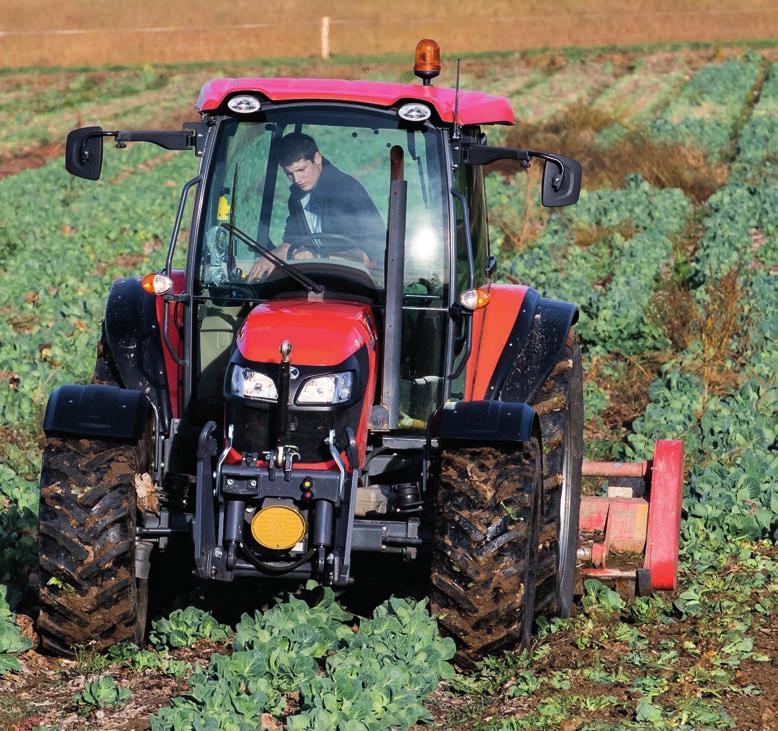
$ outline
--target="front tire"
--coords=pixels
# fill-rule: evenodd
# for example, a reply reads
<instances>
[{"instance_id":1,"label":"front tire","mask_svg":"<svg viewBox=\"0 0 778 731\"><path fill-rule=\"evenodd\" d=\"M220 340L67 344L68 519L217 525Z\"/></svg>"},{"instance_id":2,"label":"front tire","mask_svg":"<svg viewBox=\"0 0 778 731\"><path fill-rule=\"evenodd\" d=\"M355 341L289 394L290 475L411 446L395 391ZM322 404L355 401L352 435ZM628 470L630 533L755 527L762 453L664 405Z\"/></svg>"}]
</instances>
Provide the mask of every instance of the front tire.
<instances>
[{"instance_id":1,"label":"front tire","mask_svg":"<svg viewBox=\"0 0 778 731\"><path fill-rule=\"evenodd\" d=\"M141 452L136 446L118 445L95 440L52 439L44 450L40 484L39 543L40 610L38 628L42 647L53 653L70 655L76 645L88 645L101 649L123 640L141 643L145 630L148 582L137 582L135 575L135 531L137 518L135 476L142 471Z\"/></svg>"},{"instance_id":2,"label":"front tire","mask_svg":"<svg viewBox=\"0 0 778 731\"><path fill-rule=\"evenodd\" d=\"M497 448L485 447L444 450L441 456L432 567L431 609L445 630L457 643L457 663L469 667L485 655L520 642L529 643L534 619L536 577L542 484L540 443L536 436L522 445Z\"/></svg>"}]
</instances>

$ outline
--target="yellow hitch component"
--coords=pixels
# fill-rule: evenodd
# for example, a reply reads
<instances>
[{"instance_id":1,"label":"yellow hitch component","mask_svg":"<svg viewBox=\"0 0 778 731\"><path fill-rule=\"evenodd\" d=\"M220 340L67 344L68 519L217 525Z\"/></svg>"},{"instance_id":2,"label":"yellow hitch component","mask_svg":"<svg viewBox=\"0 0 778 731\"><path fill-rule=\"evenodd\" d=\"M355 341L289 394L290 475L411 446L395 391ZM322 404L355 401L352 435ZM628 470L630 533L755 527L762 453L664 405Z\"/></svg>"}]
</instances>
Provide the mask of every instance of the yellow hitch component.
<instances>
[{"instance_id":1,"label":"yellow hitch component","mask_svg":"<svg viewBox=\"0 0 778 731\"><path fill-rule=\"evenodd\" d=\"M306 524L302 515L294 508L283 505L273 505L262 509L256 513L251 522L251 531L254 538L261 546L274 550L289 550L302 540L306 531Z\"/></svg>"}]
</instances>

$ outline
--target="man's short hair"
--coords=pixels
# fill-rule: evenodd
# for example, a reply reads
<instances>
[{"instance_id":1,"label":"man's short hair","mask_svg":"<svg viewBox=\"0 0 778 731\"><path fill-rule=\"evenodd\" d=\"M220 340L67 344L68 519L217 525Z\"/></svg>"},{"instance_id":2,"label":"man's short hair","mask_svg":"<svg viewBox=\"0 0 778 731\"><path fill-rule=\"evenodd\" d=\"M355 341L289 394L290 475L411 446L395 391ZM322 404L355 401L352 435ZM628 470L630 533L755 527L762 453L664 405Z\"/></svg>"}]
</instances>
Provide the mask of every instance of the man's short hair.
<instances>
[{"instance_id":1,"label":"man's short hair","mask_svg":"<svg viewBox=\"0 0 778 731\"><path fill-rule=\"evenodd\" d=\"M285 167L291 165L297 161L303 159L313 162L315 153L319 151L316 143L313 138L308 135L301 133L290 133L282 138L278 147L278 159L280 166Z\"/></svg>"}]
</instances>

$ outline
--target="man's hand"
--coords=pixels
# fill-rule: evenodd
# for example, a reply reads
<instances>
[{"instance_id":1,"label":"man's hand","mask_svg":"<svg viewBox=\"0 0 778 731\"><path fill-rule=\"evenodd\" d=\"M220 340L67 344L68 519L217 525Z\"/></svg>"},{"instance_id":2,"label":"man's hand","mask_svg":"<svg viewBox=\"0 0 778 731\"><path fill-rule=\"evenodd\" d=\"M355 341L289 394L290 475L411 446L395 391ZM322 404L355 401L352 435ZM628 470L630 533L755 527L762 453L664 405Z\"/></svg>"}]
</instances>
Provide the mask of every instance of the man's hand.
<instances>
[{"instance_id":1,"label":"man's hand","mask_svg":"<svg viewBox=\"0 0 778 731\"><path fill-rule=\"evenodd\" d=\"M262 279L269 275L276 267L274 263L268 259L261 257L255 263L251 269L248 276L248 281ZM290 243L283 243L276 248L271 252L278 257L285 260L288 251L290 247Z\"/></svg>"}]
</instances>

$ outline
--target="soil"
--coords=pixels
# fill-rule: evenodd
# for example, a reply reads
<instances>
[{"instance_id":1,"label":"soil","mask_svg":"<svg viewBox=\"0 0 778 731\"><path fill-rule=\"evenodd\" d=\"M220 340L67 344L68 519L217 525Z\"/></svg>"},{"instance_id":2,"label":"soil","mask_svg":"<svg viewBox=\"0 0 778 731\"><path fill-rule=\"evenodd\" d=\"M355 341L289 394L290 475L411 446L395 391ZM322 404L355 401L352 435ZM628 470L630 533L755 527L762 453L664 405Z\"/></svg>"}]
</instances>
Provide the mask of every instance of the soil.
<instances>
[{"instance_id":1,"label":"soil","mask_svg":"<svg viewBox=\"0 0 778 731\"><path fill-rule=\"evenodd\" d=\"M11 156L0 158L0 179L31 169L39 168L52 159L64 155L65 144L61 142L53 142L43 145L24 149Z\"/></svg>"},{"instance_id":2,"label":"soil","mask_svg":"<svg viewBox=\"0 0 778 731\"><path fill-rule=\"evenodd\" d=\"M514 698L509 695L514 681L509 681L491 696L454 694L441 685L426 702L434 717L433 728L445 731L461 731L489 721L523 716L536 709L538 694ZM733 719L738 731L774 731L778 726L778 675L773 671L774 665L766 662L743 661L735 675L735 687L756 686L760 693L747 698L734 692L717 699ZM610 641L582 650L574 645L574 637L567 631L543 641L551 650L541 662L544 677L555 671L575 670L600 664L608 671L615 669L630 650L625 642ZM629 707L637 701L636 692L630 692L629 683L615 684L601 684L579 680L570 690L560 691L559 695L596 696L612 696ZM649 648L658 648L661 641L674 640L679 642L698 635L698 626L692 619L667 625L657 625L649 631ZM774 663L778 653L778 629L764 626L755 633L754 652L765 655ZM615 723L629 721L619 709L586 712L580 723L567 721L560 728L566 731L576 731L585 719L588 724L597 721ZM679 699L691 697L698 689L675 683L658 700L666 702L673 697ZM696 658L683 652L673 667L673 674L681 673L696 664ZM553 690L544 691L544 699L554 694ZM429 727L416 726L416 731Z\"/></svg>"},{"instance_id":3,"label":"soil","mask_svg":"<svg viewBox=\"0 0 778 731\"><path fill-rule=\"evenodd\" d=\"M730 715L737 720L736 728L740 731L770 731L778 728L778 672L776 672L775 664L778 657L778 627L761 627L754 635L755 644L754 649L756 653L765 655L771 659L769 663L747 660L742 662L736 676L738 684L744 686L752 685L761 689L761 694L750 698L748 702L737 696L731 696L723 699L723 704Z\"/></svg>"},{"instance_id":4,"label":"soil","mask_svg":"<svg viewBox=\"0 0 778 731\"><path fill-rule=\"evenodd\" d=\"M27 731L39 724L57 725L62 731L91 728L133 731L151 728L147 717L169 703L171 698L182 694L188 687L187 679L167 677L156 671L148 670L138 673L126 668L110 667L110 673L119 686L130 689L132 695L126 705L117 710L106 709L87 711L73 702L73 695L83 689L85 679L92 679L102 673L89 671L94 658L87 653L80 659L74 660L50 657L31 649L19 656L23 669L21 673L7 675L0 682L0 728ZM176 659L204 666L214 653L226 654L229 650L228 643L216 643L205 640L191 647L171 651L171 656ZM20 614L21 624L31 624L32 619Z\"/></svg>"}]
</instances>

